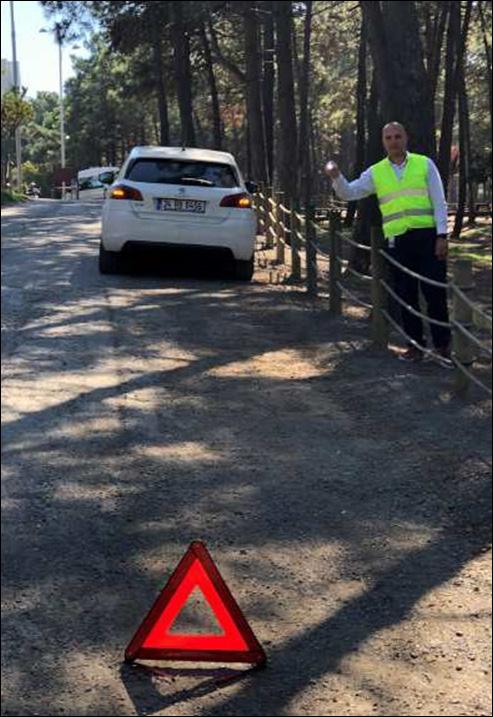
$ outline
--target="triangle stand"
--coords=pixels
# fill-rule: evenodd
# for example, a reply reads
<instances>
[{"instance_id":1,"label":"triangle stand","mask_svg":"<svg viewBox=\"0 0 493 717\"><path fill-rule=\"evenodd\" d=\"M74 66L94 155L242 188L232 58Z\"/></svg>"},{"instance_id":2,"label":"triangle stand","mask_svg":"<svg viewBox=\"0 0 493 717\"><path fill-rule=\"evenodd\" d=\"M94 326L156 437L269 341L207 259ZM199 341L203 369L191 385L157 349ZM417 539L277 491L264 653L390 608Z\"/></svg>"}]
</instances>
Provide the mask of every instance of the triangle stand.
<instances>
[{"instance_id":1,"label":"triangle stand","mask_svg":"<svg viewBox=\"0 0 493 717\"><path fill-rule=\"evenodd\" d=\"M260 667L266 664L266 655L213 561L203 542L195 540L190 546L133 637L125 651L125 662L130 663L138 659L235 663L245 663ZM171 627L196 586L201 589L223 631L221 635L202 635L177 634L171 631Z\"/></svg>"}]
</instances>

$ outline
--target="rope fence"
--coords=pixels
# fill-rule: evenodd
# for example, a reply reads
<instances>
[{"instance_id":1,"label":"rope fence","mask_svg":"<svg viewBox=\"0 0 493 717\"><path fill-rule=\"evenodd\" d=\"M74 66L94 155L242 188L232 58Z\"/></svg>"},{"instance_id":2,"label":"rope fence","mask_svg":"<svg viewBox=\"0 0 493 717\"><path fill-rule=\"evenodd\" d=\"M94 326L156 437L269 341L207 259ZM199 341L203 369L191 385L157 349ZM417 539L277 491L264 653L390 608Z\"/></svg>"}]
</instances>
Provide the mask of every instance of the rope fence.
<instances>
[{"instance_id":1,"label":"rope fence","mask_svg":"<svg viewBox=\"0 0 493 717\"><path fill-rule=\"evenodd\" d=\"M490 326L491 331L492 320L492 316L485 313L478 305L471 301L463 291L453 282L450 287L453 292L478 315L482 317Z\"/></svg>"},{"instance_id":2,"label":"rope fence","mask_svg":"<svg viewBox=\"0 0 493 717\"><path fill-rule=\"evenodd\" d=\"M373 309L373 305L366 302L362 300L358 297L345 286L340 282L338 280L337 285L343 297L345 296L351 299L355 303L367 309L371 310Z\"/></svg>"},{"instance_id":3,"label":"rope fence","mask_svg":"<svg viewBox=\"0 0 493 717\"><path fill-rule=\"evenodd\" d=\"M380 252L386 259L390 263L408 275L424 283L440 288L449 289L450 284L446 283L437 281L421 275L405 267L391 256L385 250L380 250Z\"/></svg>"},{"instance_id":4,"label":"rope fence","mask_svg":"<svg viewBox=\"0 0 493 717\"><path fill-rule=\"evenodd\" d=\"M480 353L491 361L493 354L485 339L478 338L472 331L477 320L482 319L481 330L491 332L492 317L468 296L474 285L471 260L457 260L454 266L454 275L450 281L440 282L411 270L404 266L387 251L381 230L373 228L370 247L341 233L341 220L347 207L346 203L331 199L323 209L308 206L303 212L279 192L273 194L268 187L256 195L255 206L268 248L276 250L276 264L289 267L288 278L295 283L306 282L307 293L316 297L322 283L326 285L323 295L328 294L330 313L335 316L342 315L343 301L349 301L370 311L371 333L374 346L387 349L391 328L404 338L409 345L419 349L423 356L455 370L455 392L464 396L472 384L481 388L489 397L492 389L473 373L472 369ZM445 290L452 302L451 321L440 321L430 317L405 302L388 280L391 267L407 274L419 282ZM449 359L436 351L418 343L408 335L389 307L389 301L394 301L394 306L415 316L429 326L433 325L450 329L453 337L453 350ZM354 268L344 253L344 249L370 253L371 272L364 273ZM343 281L352 277L371 289L371 301L357 295Z\"/></svg>"},{"instance_id":5,"label":"rope fence","mask_svg":"<svg viewBox=\"0 0 493 717\"><path fill-rule=\"evenodd\" d=\"M412 307L404 301L398 295L389 285L385 280L381 280L382 285L397 303L403 307L408 311L414 315L431 324L432 324L447 328L451 328L452 326L451 322L444 322L434 319L430 318Z\"/></svg>"},{"instance_id":6,"label":"rope fence","mask_svg":"<svg viewBox=\"0 0 493 717\"><path fill-rule=\"evenodd\" d=\"M426 347L410 337L402 328L390 315L387 310L382 310L382 313L391 326L410 344L415 348L416 348L429 358L433 359L444 366L449 367L452 361L450 363L444 359L441 355Z\"/></svg>"}]
</instances>

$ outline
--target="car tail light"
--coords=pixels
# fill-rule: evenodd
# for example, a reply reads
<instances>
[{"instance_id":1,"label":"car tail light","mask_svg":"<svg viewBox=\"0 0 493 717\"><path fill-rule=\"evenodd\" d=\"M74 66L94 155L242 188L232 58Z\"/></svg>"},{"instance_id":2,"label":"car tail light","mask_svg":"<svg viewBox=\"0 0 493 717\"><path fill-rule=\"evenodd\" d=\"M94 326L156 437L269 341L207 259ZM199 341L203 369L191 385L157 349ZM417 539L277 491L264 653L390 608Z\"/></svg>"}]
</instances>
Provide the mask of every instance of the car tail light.
<instances>
[{"instance_id":1,"label":"car tail light","mask_svg":"<svg viewBox=\"0 0 493 717\"><path fill-rule=\"evenodd\" d=\"M120 184L115 186L110 190L108 195L110 199L118 199L139 201L143 201L142 195L140 191L132 187L122 184Z\"/></svg>"},{"instance_id":2,"label":"car tail light","mask_svg":"<svg viewBox=\"0 0 493 717\"><path fill-rule=\"evenodd\" d=\"M238 193L240 194L228 195L221 200L220 205L222 207L229 207L242 208L244 209L252 207L252 200L247 193Z\"/></svg>"}]
</instances>

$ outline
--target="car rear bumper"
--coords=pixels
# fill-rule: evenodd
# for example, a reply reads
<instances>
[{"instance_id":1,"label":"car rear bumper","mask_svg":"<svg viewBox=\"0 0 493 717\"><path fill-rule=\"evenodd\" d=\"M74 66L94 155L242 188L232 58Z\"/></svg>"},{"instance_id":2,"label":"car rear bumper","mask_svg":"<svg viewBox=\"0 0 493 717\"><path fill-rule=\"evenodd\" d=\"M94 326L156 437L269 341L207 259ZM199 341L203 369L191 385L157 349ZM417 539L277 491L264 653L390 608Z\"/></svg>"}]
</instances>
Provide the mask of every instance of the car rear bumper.
<instances>
[{"instance_id":1,"label":"car rear bumper","mask_svg":"<svg viewBox=\"0 0 493 717\"><path fill-rule=\"evenodd\" d=\"M254 252L256 233L256 219L253 213L235 218L228 219L223 222L207 226L206 222L194 222L186 227L177 223L148 219L143 220L137 217L131 212L116 212L106 213L103 209L102 240L104 248L110 251L121 252L124 248L130 250L140 244L150 246L177 247L195 249L202 247L229 251L236 260L249 260Z\"/></svg>"}]
</instances>

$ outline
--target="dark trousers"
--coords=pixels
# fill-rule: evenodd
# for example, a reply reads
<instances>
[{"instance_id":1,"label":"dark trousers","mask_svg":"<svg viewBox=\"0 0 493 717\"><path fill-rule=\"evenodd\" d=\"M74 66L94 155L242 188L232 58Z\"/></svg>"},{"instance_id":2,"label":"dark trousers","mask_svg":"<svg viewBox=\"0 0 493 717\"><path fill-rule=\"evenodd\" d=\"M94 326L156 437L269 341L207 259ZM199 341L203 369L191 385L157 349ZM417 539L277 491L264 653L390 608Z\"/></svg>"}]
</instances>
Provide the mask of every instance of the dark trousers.
<instances>
[{"instance_id":1,"label":"dark trousers","mask_svg":"<svg viewBox=\"0 0 493 717\"><path fill-rule=\"evenodd\" d=\"M405 267L430 279L445 283L447 272L447 261L435 258L436 229L416 229L394 238L394 247L388 246L389 254ZM410 276L392 265L393 267L396 292L403 301L420 312L419 293L420 287L425 299L429 317L444 322L449 322L446 290L420 281ZM423 325L422 320L401 306L401 319L403 328L410 337L420 344L424 346ZM450 329L430 323L431 334L435 348L445 348L449 346L451 339Z\"/></svg>"}]
</instances>

